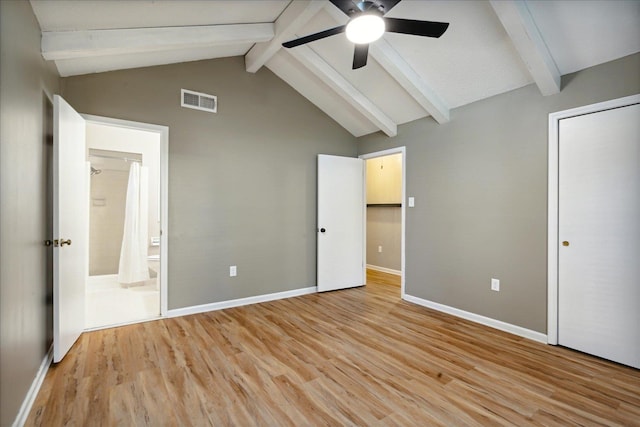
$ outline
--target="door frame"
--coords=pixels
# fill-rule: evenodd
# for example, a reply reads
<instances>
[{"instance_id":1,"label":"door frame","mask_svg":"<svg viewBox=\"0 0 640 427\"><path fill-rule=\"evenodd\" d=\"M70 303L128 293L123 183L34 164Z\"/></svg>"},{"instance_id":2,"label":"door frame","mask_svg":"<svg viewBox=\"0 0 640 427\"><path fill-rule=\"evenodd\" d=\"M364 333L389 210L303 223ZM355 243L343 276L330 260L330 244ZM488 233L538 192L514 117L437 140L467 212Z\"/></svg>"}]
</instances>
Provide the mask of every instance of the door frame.
<instances>
[{"instance_id":1,"label":"door frame","mask_svg":"<svg viewBox=\"0 0 640 427\"><path fill-rule=\"evenodd\" d=\"M559 120L623 107L640 103L640 94L638 94L557 112L549 113L548 154L548 233L547 268L547 342L554 345L558 345L558 278L559 264L558 260L559 228L558 222L559 216L559 150Z\"/></svg>"},{"instance_id":2,"label":"door frame","mask_svg":"<svg viewBox=\"0 0 640 427\"><path fill-rule=\"evenodd\" d=\"M105 117L85 114L80 115L89 123L113 126L136 130L150 131L159 134L160 140L160 247L160 272L159 276L160 302L160 317L166 317L168 312L168 278L167 274L168 270L168 158L169 128L166 126Z\"/></svg>"},{"instance_id":3,"label":"door frame","mask_svg":"<svg viewBox=\"0 0 640 427\"><path fill-rule=\"evenodd\" d=\"M406 223L406 171L407 167L406 162L406 146L401 146L380 151L363 154L358 158L365 160L365 168L364 191L365 197L363 209L364 221L366 228L366 186L367 182L366 177L366 160L396 154L401 154L402 159L401 194L402 199L401 210L401 295L401 299L405 299L405 247L406 241L405 237ZM367 233L364 232L363 247L365 262L364 261L365 278L366 276L366 245Z\"/></svg>"}]
</instances>

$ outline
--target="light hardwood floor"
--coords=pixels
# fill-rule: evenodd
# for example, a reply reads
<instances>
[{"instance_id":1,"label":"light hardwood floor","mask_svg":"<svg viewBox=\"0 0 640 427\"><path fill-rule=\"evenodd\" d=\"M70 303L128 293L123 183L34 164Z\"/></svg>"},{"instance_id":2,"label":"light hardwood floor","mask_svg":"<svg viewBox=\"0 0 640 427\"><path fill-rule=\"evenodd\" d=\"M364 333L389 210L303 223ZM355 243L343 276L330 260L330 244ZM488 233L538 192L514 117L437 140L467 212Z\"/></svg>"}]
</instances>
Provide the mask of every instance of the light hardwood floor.
<instances>
[{"instance_id":1,"label":"light hardwood floor","mask_svg":"<svg viewBox=\"0 0 640 427\"><path fill-rule=\"evenodd\" d=\"M248 426L383 425L442 426L503 425L640 425L640 371L562 348L537 343L399 300L399 288L390 277L372 273L366 287L306 296L202 314L155 321L84 334L63 361L49 370L26 425L58 426L123 425L221 425Z\"/></svg>"}]
</instances>

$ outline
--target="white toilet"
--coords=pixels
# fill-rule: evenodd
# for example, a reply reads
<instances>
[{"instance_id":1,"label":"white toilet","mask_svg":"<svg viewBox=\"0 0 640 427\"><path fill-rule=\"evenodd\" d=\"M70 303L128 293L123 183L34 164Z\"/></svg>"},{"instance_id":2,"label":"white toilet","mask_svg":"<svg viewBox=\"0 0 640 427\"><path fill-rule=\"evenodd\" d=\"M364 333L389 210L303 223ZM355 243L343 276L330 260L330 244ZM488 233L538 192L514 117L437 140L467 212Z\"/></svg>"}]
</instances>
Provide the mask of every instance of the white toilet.
<instances>
[{"instance_id":1,"label":"white toilet","mask_svg":"<svg viewBox=\"0 0 640 427\"><path fill-rule=\"evenodd\" d=\"M148 259L148 266L151 278L155 278L157 277L159 273L160 263L160 257L159 253L154 255L149 255L147 259Z\"/></svg>"}]
</instances>

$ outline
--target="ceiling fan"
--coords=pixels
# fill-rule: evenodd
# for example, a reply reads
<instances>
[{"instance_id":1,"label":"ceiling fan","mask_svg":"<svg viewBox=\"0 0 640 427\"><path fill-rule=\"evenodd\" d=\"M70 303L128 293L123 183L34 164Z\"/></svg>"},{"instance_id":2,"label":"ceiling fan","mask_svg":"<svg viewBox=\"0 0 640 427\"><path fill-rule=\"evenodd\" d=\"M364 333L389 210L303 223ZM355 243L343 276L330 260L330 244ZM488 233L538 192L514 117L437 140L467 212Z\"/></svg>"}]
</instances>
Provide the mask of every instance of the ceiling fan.
<instances>
[{"instance_id":1,"label":"ceiling fan","mask_svg":"<svg viewBox=\"0 0 640 427\"><path fill-rule=\"evenodd\" d=\"M382 17L401 1L399 0L372 0L368 1L348 0L331 0L329 1L351 18L347 24L309 35L283 43L284 48L290 48L345 32L348 39L355 43L354 55L352 68L357 69L365 66L367 62L369 44L382 36L384 32L391 32L438 38L448 29L449 23Z\"/></svg>"}]
</instances>

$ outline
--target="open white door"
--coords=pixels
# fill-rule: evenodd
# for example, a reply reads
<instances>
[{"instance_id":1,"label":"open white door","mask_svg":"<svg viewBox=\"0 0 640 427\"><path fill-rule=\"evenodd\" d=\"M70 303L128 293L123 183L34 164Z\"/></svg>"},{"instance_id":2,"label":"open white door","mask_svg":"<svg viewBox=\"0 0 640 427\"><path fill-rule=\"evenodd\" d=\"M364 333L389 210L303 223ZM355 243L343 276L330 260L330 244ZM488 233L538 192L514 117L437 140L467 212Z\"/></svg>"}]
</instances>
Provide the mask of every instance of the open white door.
<instances>
[{"instance_id":1,"label":"open white door","mask_svg":"<svg viewBox=\"0 0 640 427\"><path fill-rule=\"evenodd\" d=\"M321 292L365 285L364 250L364 163L363 159L326 155L319 155L318 159L317 268L317 288Z\"/></svg>"},{"instance_id":2,"label":"open white door","mask_svg":"<svg viewBox=\"0 0 640 427\"><path fill-rule=\"evenodd\" d=\"M87 174L85 149L85 120L60 96L54 95L54 160L53 173L54 177L53 194L53 233L54 237L53 276L54 299L53 304L54 349L53 360L58 363L65 355L84 330L85 283L88 272L88 225Z\"/></svg>"}]
</instances>

